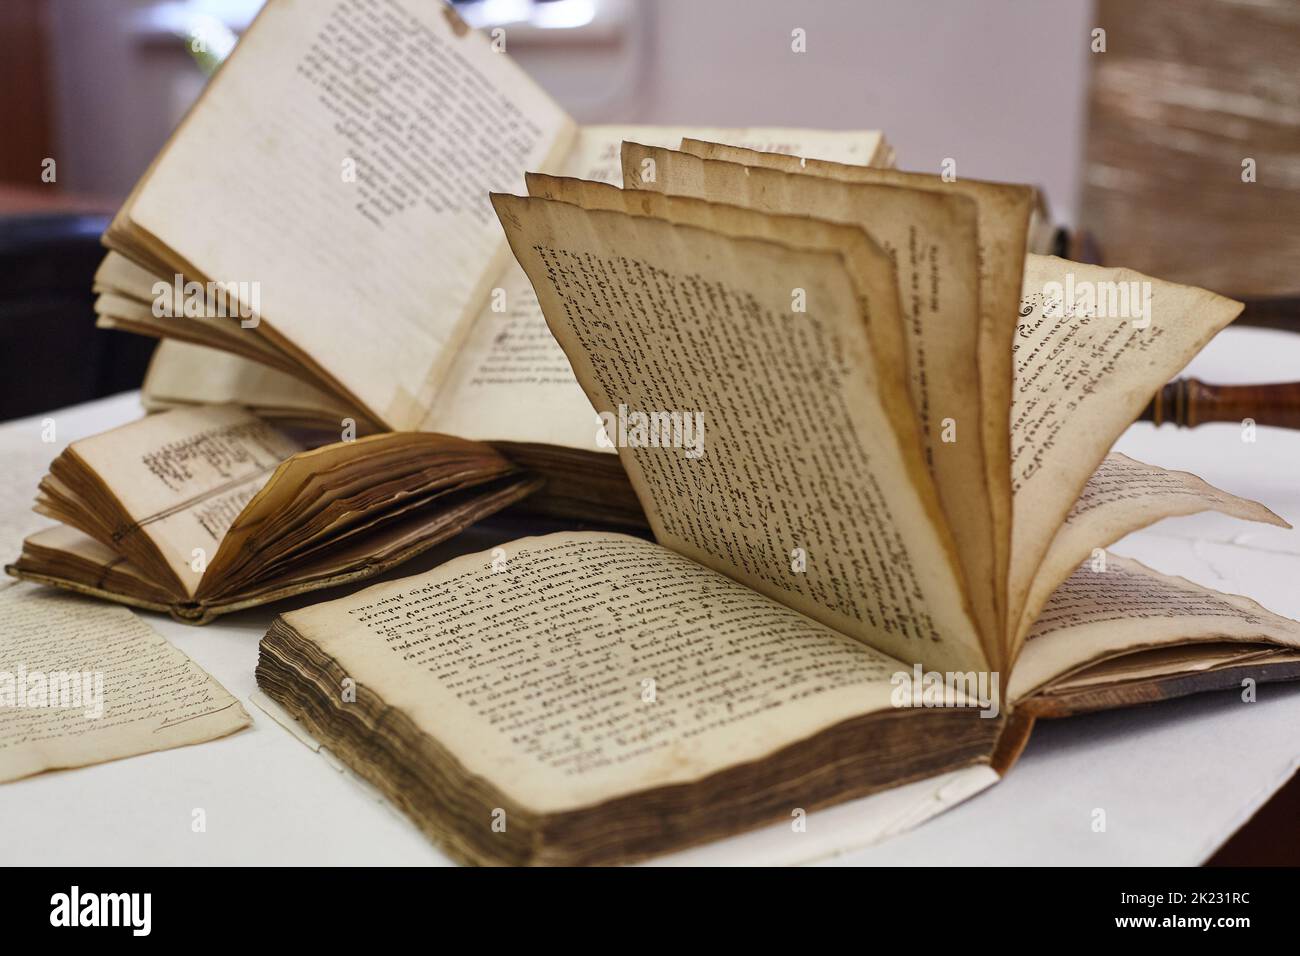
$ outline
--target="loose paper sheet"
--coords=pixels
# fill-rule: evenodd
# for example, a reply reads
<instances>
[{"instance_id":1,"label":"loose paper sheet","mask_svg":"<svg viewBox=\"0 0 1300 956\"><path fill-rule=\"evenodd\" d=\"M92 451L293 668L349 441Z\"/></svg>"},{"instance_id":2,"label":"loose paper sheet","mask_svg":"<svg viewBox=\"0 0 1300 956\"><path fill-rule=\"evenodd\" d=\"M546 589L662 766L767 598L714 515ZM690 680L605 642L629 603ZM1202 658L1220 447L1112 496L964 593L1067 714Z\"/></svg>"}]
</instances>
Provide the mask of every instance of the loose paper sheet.
<instances>
[{"instance_id":1,"label":"loose paper sheet","mask_svg":"<svg viewBox=\"0 0 1300 956\"><path fill-rule=\"evenodd\" d=\"M252 722L240 703L208 674L128 609L19 583L0 586L0 783L48 770L81 766L216 739L248 726Z\"/></svg>"}]
</instances>

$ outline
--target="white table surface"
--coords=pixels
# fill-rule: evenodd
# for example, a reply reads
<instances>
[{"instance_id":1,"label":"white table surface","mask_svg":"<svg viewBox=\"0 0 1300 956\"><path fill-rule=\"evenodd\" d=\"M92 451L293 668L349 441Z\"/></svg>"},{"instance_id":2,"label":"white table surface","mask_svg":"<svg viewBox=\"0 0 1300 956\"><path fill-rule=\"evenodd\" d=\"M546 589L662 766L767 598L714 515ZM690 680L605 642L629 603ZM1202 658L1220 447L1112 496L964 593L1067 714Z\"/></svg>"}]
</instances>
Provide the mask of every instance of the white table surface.
<instances>
[{"instance_id":1,"label":"white table surface","mask_svg":"<svg viewBox=\"0 0 1300 956\"><path fill-rule=\"evenodd\" d=\"M790 841L818 841L838 864L1194 864L1203 862L1300 767L1300 685L1260 685L1257 703L1242 703L1235 692L1208 694L1145 707L1038 724L1024 755L1006 779L915 829L853 850L882 827L880 816L899 809L887 796L811 815L803 835L784 825L716 845L687 858L716 863L783 859ZM352 776L306 746L251 702L258 643L275 612L256 608L195 629L152 614L142 615L245 703L255 726L223 740L0 784L0 860L37 864L444 864L448 862L402 815ZM1278 613L1300 619L1300 534L1208 515L1168 520L1126 539L1113 550L1215 588L1249 595ZM1135 424L1116 448L1144 461L1192 471L1225 489L1260 501L1300 526L1300 433L1260 428L1255 443L1242 443L1237 425L1203 426L1193 432ZM42 466L65 442L139 416L137 396L130 394L53 413L60 442L38 447L42 417L0 425L0 504L33 494ZM1231 328L1212 343L1187 371L1218 383L1300 380L1300 335ZM473 533L455 544L459 551L479 550L494 541ZM190 829L195 808L206 811L206 833ZM5 561L16 555L18 541L0 541ZM1092 829L1096 809L1106 812L1106 832ZM14 530L0 519L0 535Z\"/></svg>"}]
</instances>

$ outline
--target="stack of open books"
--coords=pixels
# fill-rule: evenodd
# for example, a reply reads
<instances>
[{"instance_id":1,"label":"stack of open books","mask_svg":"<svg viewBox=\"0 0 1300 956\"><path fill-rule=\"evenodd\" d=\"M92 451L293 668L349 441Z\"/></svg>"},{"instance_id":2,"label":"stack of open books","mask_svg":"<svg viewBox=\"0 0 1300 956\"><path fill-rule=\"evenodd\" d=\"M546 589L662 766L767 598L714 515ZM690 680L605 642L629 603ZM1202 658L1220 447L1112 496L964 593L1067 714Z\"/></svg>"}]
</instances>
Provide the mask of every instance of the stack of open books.
<instances>
[{"instance_id":1,"label":"stack of open books","mask_svg":"<svg viewBox=\"0 0 1300 956\"><path fill-rule=\"evenodd\" d=\"M591 530L534 537L279 617L262 643L258 685L460 860L499 863L617 862L691 845L918 778L981 763L1005 773L1037 719L1300 674L1300 626L1245 599L1208 590L1105 552L1110 543L1161 518L1207 510L1284 526L1268 509L1180 473L1107 452L1152 395L1240 311L1221 296L1127 272L1025 254L1036 197L1029 187L896 171L882 136L763 130L582 129L449 10L408 0L299 4L271 1L112 225L99 281L101 323L164 337L145 392L171 415L223 415L252 441L235 483L294 450L279 432L217 405L234 400L281 424L442 433L337 444L282 469L222 530L211 564L197 579L178 564L197 533L161 536L172 500L126 501L131 472L88 444L52 470L41 507L126 558L141 575L99 576L99 591L149 590L137 603L184 605L195 617L363 572L349 531L384 513L380 567L404 557L408 514L430 541L529 492L526 468L547 482L529 501L553 515L649 528L655 538ZM11 570L47 581L77 582L101 565L50 533ZM157 315L160 296L174 313L193 281L202 318ZM186 503L235 487L210 479ZM213 317L214 292L240 306ZM108 522L97 501L120 498ZM336 525L325 504L346 498Z\"/></svg>"}]
</instances>

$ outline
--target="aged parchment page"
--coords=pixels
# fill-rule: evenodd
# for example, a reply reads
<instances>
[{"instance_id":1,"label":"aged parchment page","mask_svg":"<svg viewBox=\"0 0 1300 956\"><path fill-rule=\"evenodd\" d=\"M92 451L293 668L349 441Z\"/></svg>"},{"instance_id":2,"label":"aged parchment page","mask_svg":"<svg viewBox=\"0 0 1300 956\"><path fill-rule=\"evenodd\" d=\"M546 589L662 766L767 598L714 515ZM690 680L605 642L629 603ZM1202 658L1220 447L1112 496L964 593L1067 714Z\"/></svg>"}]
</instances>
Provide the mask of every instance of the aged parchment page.
<instances>
[{"instance_id":1,"label":"aged parchment page","mask_svg":"<svg viewBox=\"0 0 1300 956\"><path fill-rule=\"evenodd\" d=\"M184 317L154 316L151 302L141 302L114 292L98 294L94 305L98 327L122 330L160 338L170 338L223 349L286 370L304 374L290 358L266 339L240 327L237 320L220 317L202 316Z\"/></svg>"},{"instance_id":2,"label":"aged parchment page","mask_svg":"<svg viewBox=\"0 0 1300 956\"><path fill-rule=\"evenodd\" d=\"M96 271L92 288L96 293L110 292L145 303L152 302L154 285L159 279L148 270L116 251L109 250Z\"/></svg>"},{"instance_id":3,"label":"aged parchment page","mask_svg":"<svg viewBox=\"0 0 1300 956\"><path fill-rule=\"evenodd\" d=\"M1054 592L1095 549L1104 549L1128 534L1165 518L1212 510L1235 517L1290 528L1289 524L1261 504L1221 491L1188 472L1172 471L1137 461L1120 453L1110 453L1092 476L1058 530L1033 579L1016 637L1022 639Z\"/></svg>"},{"instance_id":4,"label":"aged parchment page","mask_svg":"<svg viewBox=\"0 0 1300 956\"><path fill-rule=\"evenodd\" d=\"M453 491L518 472L515 467L491 449L459 438L412 432L387 432L321 446L279 462L224 535L194 598L202 602L301 574L305 581L325 568L345 569L360 557L381 557L385 544L427 531L431 516L417 514L439 499L454 510Z\"/></svg>"},{"instance_id":5,"label":"aged parchment page","mask_svg":"<svg viewBox=\"0 0 1300 956\"><path fill-rule=\"evenodd\" d=\"M586 209L602 209L689 225L735 237L784 242L799 248L841 253L859 299L880 382L880 396L907 461L913 483L931 503L926 506L937 513L939 507L933 484L921 454L922 440L911 404L906 400L908 385L905 370L907 359L901 309L892 259L858 227L799 216L779 215L682 196L616 188L609 185L577 179L530 173L526 178L529 195L571 203Z\"/></svg>"},{"instance_id":6,"label":"aged parchment page","mask_svg":"<svg viewBox=\"0 0 1300 956\"><path fill-rule=\"evenodd\" d=\"M1200 642L1268 642L1300 649L1300 623L1276 615L1247 598L1210 590L1180 577L1163 575L1133 560L1110 555L1104 571L1094 571L1086 562L1055 591L1031 630L1013 670L1007 696L1013 703L1048 681L1121 652Z\"/></svg>"},{"instance_id":7,"label":"aged parchment page","mask_svg":"<svg viewBox=\"0 0 1300 956\"><path fill-rule=\"evenodd\" d=\"M1300 652L1282 648L1275 644L1263 644L1248 642L1217 642L1210 640L1187 645L1162 646L1143 651L1129 652L1075 672L1068 677L1050 681L1049 693L1155 678L1195 674L1248 663L1274 662L1300 659Z\"/></svg>"},{"instance_id":8,"label":"aged parchment page","mask_svg":"<svg viewBox=\"0 0 1300 956\"><path fill-rule=\"evenodd\" d=\"M794 156L741 148L700 138L683 138L680 150L700 157L821 176L844 181L878 183L969 196L977 205L980 271L979 282L981 316L979 354L983 439L990 505L993 513L997 605L1004 616L1011 533L1011 509L1009 420L1011 403L1013 314L1018 309L1029 225L1037 195L1031 186L958 178L948 182L938 175L857 166L802 154Z\"/></svg>"},{"instance_id":9,"label":"aged parchment page","mask_svg":"<svg viewBox=\"0 0 1300 956\"><path fill-rule=\"evenodd\" d=\"M416 0L336 0L308 3L271 0L213 80L128 206L130 221L208 279L259 283L262 323L252 333L266 336L355 399L361 411L395 428L415 428L427 413L437 381L485 300L508 255L485 195L491 190L517 187L526 168L554 168L569 147L573 123L508 57L497 54L484 34L467 28L447 5ZM238 242L213 225L213 215L238 226Z\"/></svg>"},{"instance_id":10,"label":"aged parchment page","mask_svg":"<svg viewBox=\"0 0 1300 956\"><path fill-rule=\"evenodd\" d=\"M623 144L624 186L711 200L774 213L801 215L862 227L894 259L904 315L911 393L923 436L923 445L956 546L982 635L998 634L992 519L984 477L978 356L979 333L978 254L975 204L969 198L889 186L845 182L699 158L672 150Z\"/></svg>"},{"instance_id":11,"label":"aged parchment page","mask_svg":"<svg viewBox=\"0 0 1300 956\"><path fill-rule=\"evenodd\" d=\"M822 130L805 128L664 126L614 124L581 126L562 173L567 176L622 185L621 143L627 141L676 149L683 140L716 142L744 150L789 157L814 157L819 160L856 166L886 168L892 164L892 150L883 141L883 133L875 130Z\"/></svg>"},{"instance_id":12,"label":"aged parchment page","mask_svg":"<svg viewBox=\"0 0 1300 956\"><path fill-rule=\"evenodd\" d=\"M902 660L959 670L984 669L985 660L941 526L912 481L880 395L881 384L855 287L841 256L604 211L586 211L564 202L498 195L493 198L516 255L532 280L548 321L596 409L660 413L699 424L699 448L682 441L675 447L619 447L621 459L660 543ZM791 289L806 289L807 312L793 311Z\"/></svg>"},{"instance_id":13,"label":"aged parchment page","mask_svg":"<svg viewBox=\"0 0 1300 956\"><path fill-rule=\"evenodd\" d=\"M1022 303L1014 348L1016 374L1012 412L1012 484L1014 496L1012 552L1008 605L1012 621L1020 618L1035 574L1052 540L1088 481L1122 431L1131 424L1156 392L1241 311L1241 304L1204 290L1156 280L1130 270L1095 267L1053 257L1030 255L1026 261ZM1068 289L1074 301L1063 301Z\"/></svg>"},{"instance_id":14,"label":"aged parchment page","mask_svg":"<svg viewBox=\"0 0 1300 956\"><path fill-rule=\"evenodd\" d=\"M253 410L259 417L321 422L342 429L346 418L352 414L334 398L318 388L276 369L222 350L170 339L162 339L155 350L142 387L142 402L147 410L156 411L182 406L237 403Z\"/></svg>"},{"instance_id":15,"label":"aged parchment page","mask_svg":"<svg viewBox=\"0 0 1300 956\"><path fill-rule=\"evenodd\" d=\"M96 271L93 288L97 295L94 304L98 327L121 329L141 334L230 350L234 354L262 362L292 373L296 366L287 354L268 338L252 333L241 324L247 320L237 316L223 315L213 306L203 317L184 316L186 305L184 297L177 306L175 291L175 274L161 279L117 251L110 250ZM155 300L176 311L171 315L154 316ZM215 295L210 301L205 288L204 299L215 306ZM170 291L163 293L159 282Z\"/></svg>"},{"instance_id":16,"label":"aged parchment page","mask_svg":"<svg viewBox=\"0 0 1300 956\"><path fill-rule=\"evenodd\" d=\"M858 227L799 216L779 215L682 196L630 190L577 179L528 174L527 181L530 195L572 203L586 209L603 209L697 227L730 236L779 242L810 250L840 253L856 291L872 352L876 359L874 369L881 406L896 436L910 482L921 497L955 562L956 554L950 531L945 527L933 482L921 453L922 442L914 411L909 401L906 374L907 351L902 326L901 307L891 258ZM998 641L987 640L983 649L990 660L996 660Z\"/></svg>"},{"instance_id":17,"label":"aged parchment page","mask_svg":"<svg viewBox=\"0 0 1300 956\"><path fill-rule=\"evenodd\" d=\"M420 428L489 441L536 442L612 454L612 449L595 444L594 413L546 325L528 281L511 256L506 263L455 360L445 372L431 410ZM268 339L239 330L237 321L158 320L140 306L150 304L155 276L116 253L109 252L96 275L96 291L103 294L97 304L105 325L120 327L129 315L132 329L166 335L181 332L209 346L238 348L220 360L209 360L199 374L184 352L163 345L155 355L145 393L160 402L186 403L234 401L259 409L279 409L285 391L291 389L304 400L321 392L304 381L309 393L259 371L251 359L283 364L288 357ZM785 151L847 163L878 161L890 154L879 131L827 131L802 129L623 125L581 127L560 168L566 175L618 183L621 179L619 150L623 139L673 146L687 135L773 151ZM358 413L334 399L324 405L333 419Z\"/></svg>"},{"instance_id":18,"label":"aged parchment page","mask_svg":"<svg viewBox=\"0 0 1300 956\"><path fill-rule=\"evenodd\" d=\"M494 286L494 298L484 305L454 362L421 429L457 435L476 440L542 443L600 453L613 453L613 449L597 443L596 417L567 360L548 328L526 275L511 257ZM864 162L876 154L881 137L875 130L838 132L796 129L613 125L580 127L560 170L563 176L616 184L622 181L620 150L623 139L671 147L688 135L813 155L846 163Z\"/></svg>"},{"instance_id":19,"label":"aged parchment page","mask_svg":"<svg viewBox=\"0 0 1300 956\"><path fill-rule=\"evenodd\" d=\"M207 673L128 609L25 584L0 585L0 783L48 770L75 767L216 739L248 726L252 722L240 703Z\"/></svg>"},{"instance_id":20,"label":"aged parchment page","mask_svg":"<svg viewBox=\"0 0 1300 956\"><path fill-rule=\"evenodd\" d=\"M504 560L487 552L458 558L421 575L375 586L345 598L284 614L285 621L336 661L358 685L379 689L386 704L403 712L450 751L465 768L537 813L569 810L640 790L695 780L727 766L757 759L847 718L890 707L891 677L901 664L687 559L642 539L613 534L568 532L513 541L504 547ZM426 635L455 629L455 641L428 641ZM579 724L582 713L601 715ZM642 696L652 687L653 704Z\"/></svg>"},{"instance_id":21,"label":"aged parchment page","mask_svg":"<svg viewBox=\"0 0 1300 956\"><path fill-rule=\"evenodd\" d=\"M57 523L28 536L22 543L23 555L38 555L49 564L65 570L79 582L84 582L112 594L126 594L165 608L176 600L176 595L158 584L157 577L140 570L117 552L73 527Z\"/></svg>"}]
</instances>

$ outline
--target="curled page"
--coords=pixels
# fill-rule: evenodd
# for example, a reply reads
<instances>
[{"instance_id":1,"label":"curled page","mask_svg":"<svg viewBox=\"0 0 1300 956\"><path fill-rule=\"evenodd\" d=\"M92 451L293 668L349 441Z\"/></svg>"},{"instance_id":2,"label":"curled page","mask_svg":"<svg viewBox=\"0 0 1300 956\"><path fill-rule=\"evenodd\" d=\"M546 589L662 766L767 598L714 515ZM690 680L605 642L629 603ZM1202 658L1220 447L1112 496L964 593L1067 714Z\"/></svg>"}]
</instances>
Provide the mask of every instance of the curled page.
<instances>
[{"instance_id":1,"label":"curled page","mask_svg":"<svg viewBox=\"0 0 1300 956\"><path fill-rule=\"evenodd\" d=\"M1217 645L1222 642L1267 643L1300 649L1300 624L1270 612L1249 598L1213 591L1181 577L1160 574L1136 561L1110 555L1102 571L1085 562L1054 593L1030 631L1011 678L1008 695L1013 704L1051 680L1066 676L1088 665L1135 651L1200 643Z\"/></svg>"},{"instance_id":2,"label":"curled page","mask_svg":"<svg viewBox=\"0 0 1300 956\"><path fill-rule=\"evenodd\" d=\"M1103 549L1128 534L1165 518L1212 510L1234 517L1286 527L1290 525L1263 505L1219 490L1191 473L1168 470L1140 462L1121 454L1109 454L1089 481L1054 538L1033 579L1017 635L1019 645L1053 592L1096 549Z\"/></svg>"},{"instance_id":3,"label":"curled page","mask_svg":"<svg viewBox=\"0 0 1300 956\"><path fill-rule=\"evenodd\" d=\"M1036 572L1057 532L1087 482L1123 430L1133 422L1154 393L1241 311L1241 304L1204 290L1160 281L1130 270L1095 267L1058 258L1028 255L1015 343L1015 379L1012 413L1012 480L1014 508L1009 594L1010 621L1019 622Z\"/></svg>"}]
</instances>

